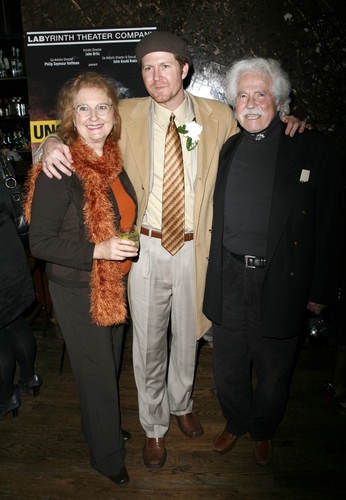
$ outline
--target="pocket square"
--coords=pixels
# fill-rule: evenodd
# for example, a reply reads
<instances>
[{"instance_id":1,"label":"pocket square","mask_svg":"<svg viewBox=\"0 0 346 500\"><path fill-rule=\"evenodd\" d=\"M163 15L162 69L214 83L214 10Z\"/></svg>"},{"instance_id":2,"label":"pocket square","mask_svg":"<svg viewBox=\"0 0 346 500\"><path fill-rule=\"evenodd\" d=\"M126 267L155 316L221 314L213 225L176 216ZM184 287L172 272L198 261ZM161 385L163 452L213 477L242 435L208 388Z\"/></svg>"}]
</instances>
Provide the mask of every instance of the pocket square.
<instances>
[{"instance_id":1,"label":"pocket square","mask_svg":"<svg viewBox=\"0 0 346 500\"><path fill-rule=\"evenodd\" d=\"M301 183L306 182L308 182L310 174L310 171L308 170L303 169L301 173L300 180Z\"/></svg>"}]
</instances>

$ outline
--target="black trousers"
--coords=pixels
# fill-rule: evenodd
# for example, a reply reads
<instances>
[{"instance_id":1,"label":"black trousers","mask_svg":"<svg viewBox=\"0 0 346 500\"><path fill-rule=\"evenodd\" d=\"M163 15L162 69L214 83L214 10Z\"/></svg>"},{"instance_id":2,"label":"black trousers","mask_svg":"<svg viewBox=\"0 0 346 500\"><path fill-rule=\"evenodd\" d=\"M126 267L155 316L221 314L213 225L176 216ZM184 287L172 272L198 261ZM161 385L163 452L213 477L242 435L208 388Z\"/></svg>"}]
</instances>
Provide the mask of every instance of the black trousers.
<instances>
[{"instance_id":1,"label":"black trousers","mask_svg":"<svg viewBox=\"0 0 346 500\"><path fill-rule=\"evenodd\" d=\"M249 432L253 441L258 441L271 439L284 414L297 347L298 337L282 340L262 337L260 313L261 307L261 293L265 272L262 268L247 268L225 250L224 254L223 289L223 313L221 325L213 324L213 355L214 375L220 406L227 421L226 428L229 433L239 436ZM251 371L255 368L257 384L253 387Z\"/></svg>"},{"instance_id":2,"label":"black trousers","mask_svg":"<svg viewBox=\"0 0 346 500\"><path fill-rule=\"evenodd\" d=\"M33 377L34 373L34 361L36 349L36 342L35 337L31 329L25 321L21 314L13 321L0 329L0 404L4 405L10 400L13 394L13 380L15 368L15 360L17 360L20 368L20 378L26 381Z\"/></svg>"},{"instance_id":3,"label":"black trousers","mask_svg":"<svg viewBox=\"0 0 346 500\"><path fill-rule=\"evenodd\" d=\"M118 325L110 327L103 327L92 324L90 316L90 288L76 288L64 287L49 281L49 287L55 312L67 347L80 401L82 431L85 436L90 452L90 462L93 467L105 475L112 475L124 467L124 458L125 454L122 436L118 391L118 381L124 325Z\"/></svg>"}]
</instances>

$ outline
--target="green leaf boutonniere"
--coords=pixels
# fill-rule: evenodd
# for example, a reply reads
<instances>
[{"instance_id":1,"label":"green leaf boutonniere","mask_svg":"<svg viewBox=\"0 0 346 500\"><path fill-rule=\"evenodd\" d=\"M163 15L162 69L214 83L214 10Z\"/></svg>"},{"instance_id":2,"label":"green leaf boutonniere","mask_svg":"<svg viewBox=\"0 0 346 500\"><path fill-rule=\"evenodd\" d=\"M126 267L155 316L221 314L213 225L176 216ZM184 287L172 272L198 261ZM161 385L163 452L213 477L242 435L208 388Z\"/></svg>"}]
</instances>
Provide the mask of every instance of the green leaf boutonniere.
<instances>
[{"instance_id":1,"label":"green leaf boutonniere","mask_svg":"<svg viewBox=\"0 0 346 500\"><path fill-rule=\"evenodd\" d=\"M177 129L180 134L186 134L186 146L188 151L192 151L197 145L199 140L199 136L202 131L203 127L201 125L197 124L195 119L194 118L192 122L191 122L178 127Z\"/></svg>"}]
</instances>

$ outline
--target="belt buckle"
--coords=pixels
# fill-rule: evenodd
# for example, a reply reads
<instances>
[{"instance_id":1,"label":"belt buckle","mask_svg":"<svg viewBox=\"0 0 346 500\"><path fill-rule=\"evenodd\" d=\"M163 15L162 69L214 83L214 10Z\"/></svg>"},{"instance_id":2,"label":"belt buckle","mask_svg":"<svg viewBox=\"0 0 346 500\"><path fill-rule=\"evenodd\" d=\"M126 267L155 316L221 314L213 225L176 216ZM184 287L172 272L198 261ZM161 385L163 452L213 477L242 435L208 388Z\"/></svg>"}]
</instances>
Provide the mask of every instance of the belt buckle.
<instances>
[{"instance_id":1,"label":"belt buckle","mask_svg":"<svg viewBox=\"0 0 346 500\"><path fill-rule=\"evenodd\" d=\"M250 258L255 259L256 257L252 255L246 255L244 256L245 260L245 267L248 268L256 268L256 266L255 265L251 265L249 264L249 260Z\"/></svg>"}]
</instances>

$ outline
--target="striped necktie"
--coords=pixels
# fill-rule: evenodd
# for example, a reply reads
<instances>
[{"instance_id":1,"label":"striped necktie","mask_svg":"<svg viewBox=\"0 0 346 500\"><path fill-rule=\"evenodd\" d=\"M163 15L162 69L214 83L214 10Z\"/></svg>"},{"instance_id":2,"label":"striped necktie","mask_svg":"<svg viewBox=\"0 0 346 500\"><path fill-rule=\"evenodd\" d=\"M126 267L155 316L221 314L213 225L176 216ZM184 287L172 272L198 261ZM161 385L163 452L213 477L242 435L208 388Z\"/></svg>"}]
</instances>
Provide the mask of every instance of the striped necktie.
<instances>
[{"instance_id":1,"label":"striped necktie","mask_svg":"<svg viewBox=\"0 0 346 500\"><path fill-rule=\"evenodd\" d=\"M184 172L183 156L180 137L174 121L175 116L172 112L166 136L165 145L165 152L162 201L162 246L173 255L181 249L184 244L185 214Z\"/></svg>"}]
</instances>

